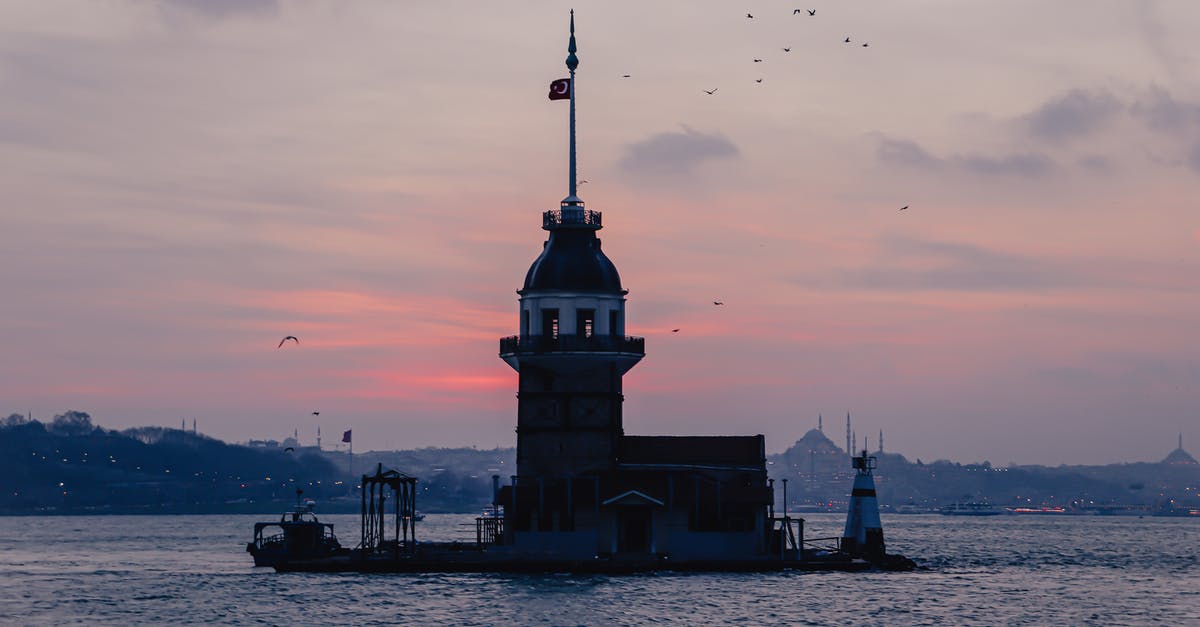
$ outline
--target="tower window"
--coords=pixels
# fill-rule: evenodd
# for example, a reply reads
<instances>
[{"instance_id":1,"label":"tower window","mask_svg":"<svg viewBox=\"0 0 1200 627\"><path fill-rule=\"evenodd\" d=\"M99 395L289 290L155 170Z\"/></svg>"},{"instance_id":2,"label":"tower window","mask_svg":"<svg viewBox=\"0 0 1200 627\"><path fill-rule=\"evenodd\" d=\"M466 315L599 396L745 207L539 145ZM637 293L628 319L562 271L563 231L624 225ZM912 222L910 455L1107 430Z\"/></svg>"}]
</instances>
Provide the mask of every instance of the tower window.
<instances>
[{"instance_id":1,"label":"tower window","mask_svg":"<svg viewBox=\"0 0 1200 627\"><path fill-rule=\"evenodd\" d=\"M579 309L577 312L577 324L576 328L579 335L586 338L592 337L594 333L595 315L595 310L591 309Z\"/></svg>"},{"instance_id":2,"label":"tower window","mask_svg":"<svg viewBox=\"0 0 1200 627\"><path fill-rule=\"evenodd\" d=\"M527 337L529 334L529 322L530 312L527 310L521 310L521 320L520 335L523 337Z\"/></svg>"},{"instance_id":3,"label":"tower window","mask_svg":"<svg viewBox=\"0 0 1200 627\"><path fill-rule=\"evenodd\" d=\"M543 337L556 340L559 332L559 309L542 309L542 333Z\"/></svg>"},{"instance_id":4,"label":"tower window","mask_svg":"<svg viewBox=\"0 0 1200 627\"><path fill-rule=\"evenodd\" d=\"M615 336L622 335L621 330L619 325L620 321L620 315L618 311L614 310L609 312L609 328L610 334Z\"/></svg>"}]
</instances>

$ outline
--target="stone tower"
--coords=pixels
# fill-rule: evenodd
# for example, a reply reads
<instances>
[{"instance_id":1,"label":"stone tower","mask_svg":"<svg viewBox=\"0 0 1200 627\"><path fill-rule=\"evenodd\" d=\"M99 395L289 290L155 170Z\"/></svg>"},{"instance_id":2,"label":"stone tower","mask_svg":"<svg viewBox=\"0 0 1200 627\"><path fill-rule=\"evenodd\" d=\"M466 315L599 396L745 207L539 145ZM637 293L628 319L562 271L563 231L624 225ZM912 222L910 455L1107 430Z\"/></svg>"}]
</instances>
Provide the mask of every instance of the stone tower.
<instances>
[{"instance_id":1,"label":"stone tower","mask_svg":"<svg viewBox=\"0 0 1200 627\"><path fill-rule=\"evenodd\" d=\"M610 470L614 466L622 434L622 376L644 356L644 338L625 336L625 295L617 269L604 253L596 233L602 228L600 212L587 209L577 194L575 159L575 70L578 65L572 19L569 52L570 138L569 193L557 209L543 212L542 228L550 233L542 251L528 271L519 294L520 312L519 335L500 339L500 357L519 373L517 435L517 477L566 478L589 472ZM556 81L557 89L550 94L552 99L562 98L562 81Z\"/></svg>"}]
</instances>

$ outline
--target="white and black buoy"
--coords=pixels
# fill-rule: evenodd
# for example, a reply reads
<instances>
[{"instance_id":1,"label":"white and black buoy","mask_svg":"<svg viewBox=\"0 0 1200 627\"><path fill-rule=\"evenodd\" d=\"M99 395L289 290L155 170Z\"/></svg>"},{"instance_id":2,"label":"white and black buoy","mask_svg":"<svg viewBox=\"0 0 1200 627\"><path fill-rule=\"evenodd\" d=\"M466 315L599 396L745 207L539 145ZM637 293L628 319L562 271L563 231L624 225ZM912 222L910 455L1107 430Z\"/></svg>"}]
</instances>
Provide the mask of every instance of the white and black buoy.
<instances>
[{"instance_id":1,"label":"white and black buoy","mask_svg":"<svg viewBox=\"0 0 1200 627\"><path fill-rule=\"evenodd\" d=\"M852 465L856 472L851 493L846 524L841 546L843 552L855 558L860 558L876 563L882 562L885 556L885 546L872 471L876 466L876 458L867 454L865 449L861 455L852 459Z\"/></svg>"}]
</instances>

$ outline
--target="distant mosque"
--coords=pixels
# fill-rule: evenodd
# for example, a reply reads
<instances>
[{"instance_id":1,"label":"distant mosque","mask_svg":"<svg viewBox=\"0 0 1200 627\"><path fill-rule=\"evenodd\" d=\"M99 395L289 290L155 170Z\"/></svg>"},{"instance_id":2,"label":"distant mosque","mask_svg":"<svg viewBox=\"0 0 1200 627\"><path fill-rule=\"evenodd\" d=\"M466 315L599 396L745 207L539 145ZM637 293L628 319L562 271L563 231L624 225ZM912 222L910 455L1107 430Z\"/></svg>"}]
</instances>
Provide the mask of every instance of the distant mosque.
<instances>
[{"instance_id":1,"label":"distant mosque","mask_svg":"<svg viewBox=\"0 0 1200 627\"><path fill-rule=\"evenodd\" d=\"M1169 453L1160 463L1172 465L1197 465L1199 462L1192 455L1185 451L1182 445L1182 434L1179 434L1177 448Z\"/></svg>"}]
</instances>

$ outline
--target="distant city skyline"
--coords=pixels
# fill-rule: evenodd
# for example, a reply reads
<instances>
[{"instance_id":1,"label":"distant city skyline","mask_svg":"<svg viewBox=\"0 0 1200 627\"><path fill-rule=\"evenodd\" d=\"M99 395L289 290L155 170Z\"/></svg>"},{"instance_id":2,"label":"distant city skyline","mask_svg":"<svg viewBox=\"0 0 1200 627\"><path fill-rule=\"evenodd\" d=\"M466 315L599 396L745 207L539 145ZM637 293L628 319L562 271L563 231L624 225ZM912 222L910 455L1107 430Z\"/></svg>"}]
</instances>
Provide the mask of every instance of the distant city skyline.
<instances>
[{"instance_id":1,"label":"distant city skyline","mask_svg":"<svg viewBox=\"0 0 1200 627\"><path fill-rule=\"evenodd\" d=\"M1186 2L825 4L811 17L763 0L736 7L714 1L642 3L577 1L580 196L605 216L600 238L628 288L627 332L646 337L646 359L625 377L625 430L631 434L766 434L768 452L782 452L824 416L832 440L839 416L851 411L859 437L885 430L889 448L914 458L1052 465L1159 460L1196 421L1200 398L1200 212L1200 87L1188 38L1200 6ZM516 290L546 237L539 219L566 194L566 105L545 98L550 81L564 77L566 7L527 2L499 5L167 0L157 3L11 3L0 6L0 181L7 197L0 215L0 410L43 419L74 408L107 428L198 423L199 431L230 442L354 428L355 449L514 445L516 375L497 356L496 338L516 333Z\"/></svg>"}]
</instances>

